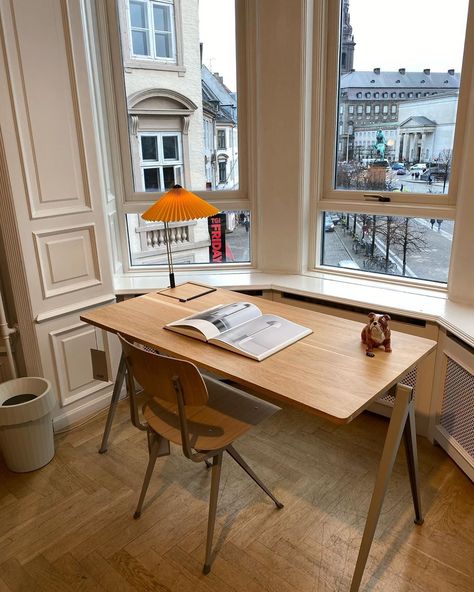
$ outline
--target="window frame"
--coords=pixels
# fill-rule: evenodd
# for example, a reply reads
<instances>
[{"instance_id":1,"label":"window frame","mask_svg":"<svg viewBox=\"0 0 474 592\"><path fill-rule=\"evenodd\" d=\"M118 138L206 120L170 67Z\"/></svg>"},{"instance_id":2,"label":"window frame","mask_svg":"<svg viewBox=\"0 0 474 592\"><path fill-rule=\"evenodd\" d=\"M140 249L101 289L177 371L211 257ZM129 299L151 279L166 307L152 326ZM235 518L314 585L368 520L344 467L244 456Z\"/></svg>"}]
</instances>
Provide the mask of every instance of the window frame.
<instances>
[{"instance_id":1,"label":"window frame","mask_svg":"<svg viewBox=\"0 0 474 592\"><path fill-rule=\"evenodd\" d=\"M256 8L252 0L235 0L236 54L236 70L239 101L238 107L239 129L237 136L237 146L238 154L247 156L238 158L239 174L239 190L199 190L188 187L196 194L223 211L241 210L249 211L252 221L252 230L250 242L251 261L239 263L203 264L190 265L187 269L213 271L241 268L245 269L257 267L256 252L256 242L258 218L256 214L255 196L256 192L256 173L252 147L256 142L256 63L254 57L256 53ZM110 71L110 78L113 83L113 89L108 97L108 101L114 113L112 135L117 141L110 147L120 165L117 166L120 176L117 183L117 213L118 235L122 255L123 272L134 274L148 271L161 272L156 266L142 266L138 269L130 264L127 232L125 214L141 213L166 192L135 191L133 181L132 158L129 131L129 113L125 88L125 76L124 69L131 65L142 68L142 63L127 61L127 49L124 45L123 29L124 23L123 5L115 0L106 0L106 13L108 23L117 23L117 27L108 25L107 56L102 55L103 66ZM180 0L174 0L176 19L178 19ZM168 68L158 66L156 69L179 69L174 65ZM176 30L180 29L180 23L176 22ZM181 72L187 71L183 65ZM205 132L203 123L203 143ZM183 138L182 149L185 150ZM185 165L183 161L183 175Z\"/></svg>"},{"instance_id":2,"label":"window frame","mask_svg":"<svg viewBox=\"0 0 474 592\"><path fill-rule=\"evenodd\" d=\"M350 213L450 219L454 221L456 214L456 199L461 175L465 177L460 151L469 121L473 120L474 116L468 113L469 95L474 59L474 44L470 41L474 36L474 1L470 0L467 21L456 122L456 130L453 148L453 168L451 173L449 194L436 198L424 194L336 190L332 187L334 178L337 143L336 127L338 106L340 20L343 1L326 0L314 9L313 28L317 32L313 40L313 54L317 58L313 60L312 95L312 109L314 116L312 124L312 168L310 186L311 199L309 212L310 216L308 248L308 270L345 276L355 276L350 270L321 265L323 211L344 211ZM402 278L362 271L356 274L356 278L406 285L428 286L434 290L447 291L447 285L441 286L423 280ZM379 196L392 198L389 203L379 201Z\"/></svg>"},{"instance_id":3,"label":"window frame","mask_svg":"<svg viewBox=\"0 0 474 592\"><path fill-rule=\"evenodd\" d=\"M454 207L457 193L462 144L466 121L470 73L474 60L473 52L467 52L469 34L474 34L474 21L473 10L469 10L466 31L460 88L458 102L452 160L453 164L450 179L449 193L437 196L433 194L400 193L346 190L333 188L333 181L335 168L337 139L335 134L338 108L339 58L340 23L342 6L342 0L332 2L325 0L325 18L327 29L327 47L321 48L325 59L325 85L326 91L324 99L325 123L322 133L324 146L331 148L324 151L323 175L323 182L321 190L320 201L327 204L326 210L332 211L334 202L347 201L363 204L367 196L380 195L390 198L390 203L396 206L403 205L411 209L417 206L429 206L433 208L449 209ZM453 209L450 216L454 216Z\"/></svg>"},{"instance_id":4,"label":"window frame","mask_svg":"<svg viewBox=\"0 0 474 592\"><path fill-rule=\"evenodd\" d=\"M182 143L182 136L181 132L162 131L148 131L146 132L139 132L138 136L140 152L140 167L141 173L140 177L142 186L145 192L149 193L145 188L144 169L159 169L160 187L165 187L164 180L164 173L163 169L166 167L173 167L175 172L175 183L180 182L176 177L176 171L180 171L181 178L184 178L184 169ZM141 141L143 137L152 137L156 138L157 152L157 159L144 159L142 151L142 143ZM173 137L177 139L178 158L174 159L166 159L164 155L163 139L166 137ZM151 190L156 194L157 190Z\"/></svg>"},{"instance_id":5,"label":"window frame","mask_svg":"<svg viewBox=\"0 0 474 592\"><path fill-rule=\"evenodd\" d=\"M108 11L111 16L111 23L119 22L121 42L121 46L123 54L123 66L125 67L158 70L164 70L175 71L183 74L187 71L184 65L182 28L181 23L182 19L181 0L132 0L137 2L146 4L146 10L148 21L148 30L152 32L148 35L148 44L155 48L154 29L153 23L150 26L150 13L153 21L153 4L165 4L172 7L173 32L172 39L174 54L173 58L162 58L150 56L134 55L131 35L131 22L129 0L119 0L113 10L113 14L110 6L113 2L110 0L105 0L108 5Z\"/></svg>"},{"instance_id":6,"label":"window frame","mask_svg":"<svg viewBox=\"0 0 474 592\"><path fill-rule=\"evenodd\" d=\"M217 133L217 150L227 150L227 148L226 129L216 129ZM223 138L223 142L221 142L222 137Z\"/></svg>"}]
</instances>

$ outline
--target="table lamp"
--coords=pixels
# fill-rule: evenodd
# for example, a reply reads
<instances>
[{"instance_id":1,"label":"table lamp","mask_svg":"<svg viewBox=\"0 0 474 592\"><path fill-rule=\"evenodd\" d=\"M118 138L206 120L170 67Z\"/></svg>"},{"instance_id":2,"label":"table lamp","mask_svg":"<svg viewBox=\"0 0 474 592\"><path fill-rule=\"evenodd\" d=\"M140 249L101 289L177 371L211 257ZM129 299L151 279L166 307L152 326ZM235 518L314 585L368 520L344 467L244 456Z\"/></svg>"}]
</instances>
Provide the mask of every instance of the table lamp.
<instances>
[{"instance_id":1,"label":"table lamp","mask_svg":"<svg viewBox=\"0 0 474 592\"><path fill-rule=\"evenodd\" d=\"M169 272L170 287L175 289L175 282L171 248L169 223L187 221L208 217L212 215L217 214L219 210L191 192L176 184L147 210L141 215L142 219L149 221L159 221L164 223L166 248Z\"/></svg>"}]
</instances>

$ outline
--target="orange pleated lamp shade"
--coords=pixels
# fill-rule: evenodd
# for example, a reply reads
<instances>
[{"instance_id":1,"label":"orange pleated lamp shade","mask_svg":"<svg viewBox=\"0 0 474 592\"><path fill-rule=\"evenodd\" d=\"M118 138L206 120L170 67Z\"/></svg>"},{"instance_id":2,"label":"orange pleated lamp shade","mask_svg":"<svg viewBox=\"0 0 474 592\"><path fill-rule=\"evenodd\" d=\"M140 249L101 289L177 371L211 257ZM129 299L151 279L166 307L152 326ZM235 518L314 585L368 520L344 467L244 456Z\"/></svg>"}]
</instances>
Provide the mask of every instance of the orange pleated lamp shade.
<instances>
[{"instance_id":1,"label":"orange pleated lamp shade","mask_svg":"<svg viewBox=\"0 0 474 592\"><path fill-rule=\"evenodd\" d=\"M179 185L175 185L140 216L145 220L151 221L176 222L198 219L207 217L218 213L219 210L191 192L188 191Z\"/></svg>"}]
</instances>

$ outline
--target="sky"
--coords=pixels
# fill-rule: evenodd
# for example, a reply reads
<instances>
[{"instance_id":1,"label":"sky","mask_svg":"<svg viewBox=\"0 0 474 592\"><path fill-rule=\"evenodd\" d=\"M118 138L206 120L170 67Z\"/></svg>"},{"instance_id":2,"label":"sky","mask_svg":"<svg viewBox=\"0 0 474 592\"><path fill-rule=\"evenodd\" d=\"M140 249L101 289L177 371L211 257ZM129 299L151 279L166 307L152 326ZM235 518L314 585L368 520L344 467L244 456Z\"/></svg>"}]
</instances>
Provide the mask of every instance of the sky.
<instances>
[{"instance_id":1,"label":"sky","mask_svg":"<svg viewBox=\"0 0 474 592\"><path fill-rule=\"evenodd\" d=\"M236 72L235 67L236 63L235 48L235 0L199 0L200 40L203 44L203 63L213 72L219 72L224 78L224 84L232 91L236 91Z\"/></svg>"},{"instance_id":2,"label":"sky","mask_svg":"<svg viewBox=\"0 0 474 592\"><path fill-rule=\"evenodd\" d=\"M382 71L394 71L404 67L409 71L420 71L426 68L436 71L443 72L453 67L458 73L461 69L468 4L468 0L350 0L349 5L350 18L355 42L354 66L355 70L371 70L375 67L380 67Z\"/></svg>"},{"instance_id":3,"label":"sky","mask_svg":"<svg viewBox=\"0 0 474 592\"><path fill-rule=\"evenodd\" d=\"M350 18L356 44L354 66L356 70L371 70L378 66L384 71L395 71L403 67L408 71L420 71L429 67L432 71L445 72L453 67L459 73L461 69L468 4L467 0L355 0L349 0ZM220 73L224 78L224 82L231 91L236 91L235 50L235 0L199 0L200 40L203 44L203 62L211 71Z\"/></svg>"}]
</instances>

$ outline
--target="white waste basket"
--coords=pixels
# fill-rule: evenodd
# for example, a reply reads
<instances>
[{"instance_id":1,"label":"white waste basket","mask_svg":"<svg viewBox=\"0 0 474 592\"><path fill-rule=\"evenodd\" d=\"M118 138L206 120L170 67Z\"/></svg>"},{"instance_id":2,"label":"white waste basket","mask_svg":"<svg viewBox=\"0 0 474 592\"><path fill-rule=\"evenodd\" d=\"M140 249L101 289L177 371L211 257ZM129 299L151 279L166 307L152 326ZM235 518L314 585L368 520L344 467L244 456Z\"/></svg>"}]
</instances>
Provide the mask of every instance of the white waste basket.
<instances>
[{"instance_id":1,"label":"white waste basket","mask_svg":"<svg viewBox=\"0 0 474 592\"><path fill-rule=\"evenodd\" d=\"M11 470L15 472L28 472L39 468L47 464L54 457L54 444L51 412L55 404L55 398L48 380L38 377L26 377L11 380L0 384L0 448L7 466Z\"/></svg>"}]
</instances>

